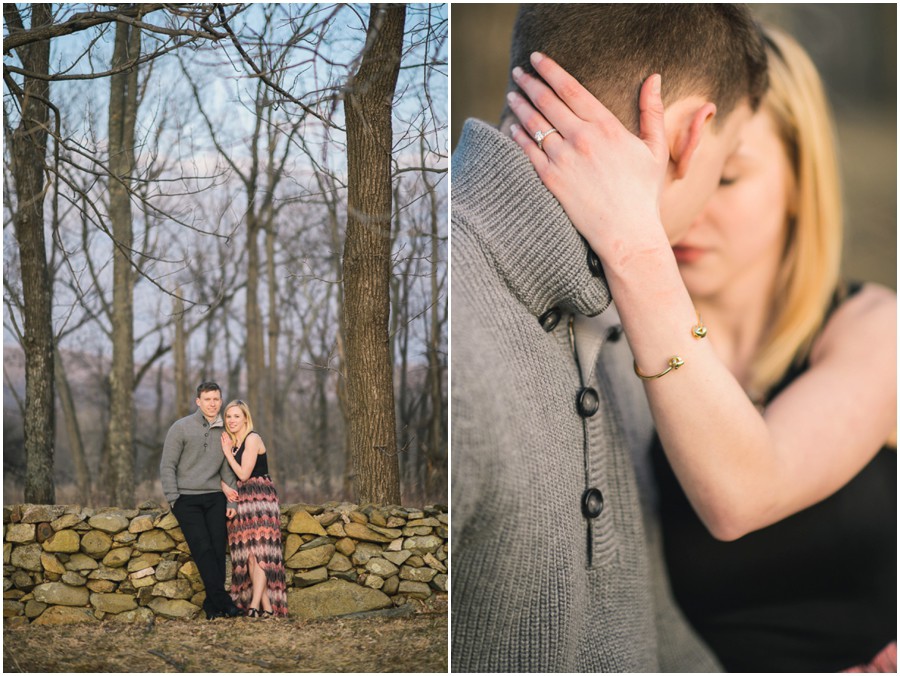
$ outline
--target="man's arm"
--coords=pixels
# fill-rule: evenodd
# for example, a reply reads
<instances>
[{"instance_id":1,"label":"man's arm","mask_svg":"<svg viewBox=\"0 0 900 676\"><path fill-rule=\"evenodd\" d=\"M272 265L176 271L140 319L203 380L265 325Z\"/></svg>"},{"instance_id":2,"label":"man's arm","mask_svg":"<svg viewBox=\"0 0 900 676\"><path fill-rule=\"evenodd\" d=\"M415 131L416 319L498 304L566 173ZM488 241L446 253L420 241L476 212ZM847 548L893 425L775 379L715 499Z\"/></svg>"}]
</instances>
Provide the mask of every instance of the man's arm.
<instances>
[{"instance_id":1,"label":"man's arm","mask_svg":"<svg viewBox=\"0 0 900 676\"><path fill-rule=\"evenodd\" d=\"M184 447L182 433L179 425L173 425L169 430L166 437L160 463L160 477L164 494L171 508L180 495L178 486L176 469Z\"/></svg>"},{"instance_id":2,"label":"man's arm","mask_svg":"<svg viewBox=\"0 0 900 676\"><path fill-rule=\"evenodd\" d=\"M237 478L223 454L222 459L222 464L220 467L220 480L233 490L236 490ZM226 510L232 509L236 509L236 502L228 501L226 506Z\"/></svg>"}]
</instances>

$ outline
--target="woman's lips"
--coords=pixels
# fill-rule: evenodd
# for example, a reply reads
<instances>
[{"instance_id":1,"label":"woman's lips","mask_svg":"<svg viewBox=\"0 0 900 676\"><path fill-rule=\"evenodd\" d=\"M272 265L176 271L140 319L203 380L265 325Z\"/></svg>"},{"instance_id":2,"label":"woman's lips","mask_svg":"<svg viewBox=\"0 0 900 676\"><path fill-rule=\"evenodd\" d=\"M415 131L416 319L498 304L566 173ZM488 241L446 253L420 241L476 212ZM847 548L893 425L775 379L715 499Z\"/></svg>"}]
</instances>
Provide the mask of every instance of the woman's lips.
<instances>
[{"instance_id":1,"label":"woman's lips","mask_svg":"<svg viewBox=\"0 0 900 676\"><path fill-rule=\"evenodd\" d=\"M673 247L673 252L678 263L692 263L697 261L705 252L705 250L700 248L689 246L677 245Z\"/></svg>"}]
</instances>

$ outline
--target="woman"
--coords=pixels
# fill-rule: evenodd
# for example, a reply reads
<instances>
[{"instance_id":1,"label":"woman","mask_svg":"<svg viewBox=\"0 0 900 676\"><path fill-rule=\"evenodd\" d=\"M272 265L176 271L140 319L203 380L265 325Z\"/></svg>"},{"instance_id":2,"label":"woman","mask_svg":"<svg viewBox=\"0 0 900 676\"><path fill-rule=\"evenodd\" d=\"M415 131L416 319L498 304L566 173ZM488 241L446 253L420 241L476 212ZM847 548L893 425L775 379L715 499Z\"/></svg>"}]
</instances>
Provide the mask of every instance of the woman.
<instances>
[{"instance_id":1,"label":"woman","mask_svg":"<svg viewBox=\"0 0 900 676\"><path fill-rule=\"evenodd\" d=\"M531 99L542 101L540 113L520 101L512 108L528 129L513 135L601 261L635 358L634 372L643 379L664 455L657 458L661 512L672 586L686 614L729 671L838 671L878 659L877 667L896 668L896 599L896 298L892 291L870 284L846 288L838 282L841 236L839 192L827 107L817 72L801 48L786 35L768 31L771 91L744 130L740 147L726 163L719 189L682 239L671 248L659 223L656 195L667 161L661 99L651 77L641 93L642 154L618 144L624 135L600 104L585 108L585 91L546 56L533 60L536 70L560 97L532 76L516 74L517 82ZM609 216L597 193L615 201L617 193L647 195ZM537 147L529 133L559 127L552 150ZM625 172L629 191L615 189Z\"/></svg>"},{"instance_id":2,"label":"woman","mask_svg":"<svg viewBox=\"0 0 900 676\"><path fill-rule=\"evenodd\" d=\"M232 578L231 595L235 603L250 617L274 616L287 617L286 589L278 498L272 481L269 476L265 445L257 432L253 431L252 419L248 406L240 399L226 405L224 414L226 431L222 433L222 447L225 457L238 479L236 516L229 522L228 535L232 564Z\"/></svg>"}]
</instances>

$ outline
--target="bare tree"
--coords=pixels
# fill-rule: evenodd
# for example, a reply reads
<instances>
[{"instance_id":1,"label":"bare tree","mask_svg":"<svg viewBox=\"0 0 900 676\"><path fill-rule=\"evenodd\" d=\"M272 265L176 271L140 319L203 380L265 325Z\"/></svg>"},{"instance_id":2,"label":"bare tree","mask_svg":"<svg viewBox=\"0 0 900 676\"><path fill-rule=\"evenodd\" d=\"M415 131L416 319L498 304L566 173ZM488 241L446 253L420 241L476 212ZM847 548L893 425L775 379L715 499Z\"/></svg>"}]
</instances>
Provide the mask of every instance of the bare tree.
<instances>
[{"instance_id":1,"label":"bare tree","mask_svg":"<svg viewBox=\"0 0 900 676\"><path fill-rule=\"evenodd\" d=\"M134 495L134 319L133 315L134 279L132 255L133 241L130 180L135 168L135 130L138 106L138 68L134 65L130 70L117 72L110 77L110 88L108 130L109 146L109 213L114 241L113 270L112 343L113 361L110 376L110 423L108 437L110 468L109 494L114 503L124 505L132 503ZM141 29L120 21L116 25L115 44L111 70L115 70L128 61L136 62L140 53Z\"/></svg>"},{"instance_id":2,"label":"bare tree","mask_svg":"<svg viewBox=\"0 0 900 676\"><path fill-rule=\"evenodd\" d=\"M365 53L358 71L348 84L345 101L348 159L348 217L343 259L345 300L346 362L347 391L350 402L350 441L355 477L355 496L358 501L391 504L400 504L399 466L397 456L393 379L388 330L390 302L392 189L391 185L392 131L392 103L401 60L405 10L403 5L373 5L370 14Z\"/></svg>"},{"instance_id":3,"label":"bare tree","mask_svg":"<svg viewBox=\"0 0 900 676\"><path fill-rule=\"evenodd\" d=\"M45 77L49 72L50 42L48 37L15 46L24 69L36 76L25 77L22 89L9 77L5 78L21 111L19 124L8 140L17 202L14 219L15 234L19 250L22 282L26 392L24 420L26 466L25 501L50 504L56 500L53 474L55 421L54 398L54 349L52 319L52 290L44 238L45 161L49 126L49 82ZM31 12L31 31L39 31L52 22L50 4L34 3ZM19 11L14 4L4 4L4 18L10 34L25 30Z\"/></svg>"}]
</instances>

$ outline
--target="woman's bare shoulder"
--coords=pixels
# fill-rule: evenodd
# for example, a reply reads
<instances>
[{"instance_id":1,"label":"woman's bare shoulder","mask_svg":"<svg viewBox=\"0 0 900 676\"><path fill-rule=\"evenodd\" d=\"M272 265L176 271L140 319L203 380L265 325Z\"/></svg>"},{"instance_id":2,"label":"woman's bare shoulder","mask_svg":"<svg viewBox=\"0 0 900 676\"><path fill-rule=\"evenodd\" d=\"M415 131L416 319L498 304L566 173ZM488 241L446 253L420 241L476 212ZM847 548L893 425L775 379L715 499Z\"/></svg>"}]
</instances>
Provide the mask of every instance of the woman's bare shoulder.
<instances>
[{"instance_id":1,"label":"woman's bare shoulder","mask_svg":"<svg viewBox=\"0 0 900 676\"><path fill-rule=\"evenodd\" d=\"M866 283L861 290L843 302L830 317L813 351L813 362L816 354L846 347L852 344L868 350L888 350L895 351L897 324L897 297L895 291L879 284Z\"/></svg>"}]
</instances>

